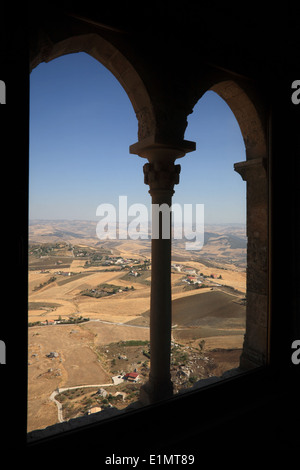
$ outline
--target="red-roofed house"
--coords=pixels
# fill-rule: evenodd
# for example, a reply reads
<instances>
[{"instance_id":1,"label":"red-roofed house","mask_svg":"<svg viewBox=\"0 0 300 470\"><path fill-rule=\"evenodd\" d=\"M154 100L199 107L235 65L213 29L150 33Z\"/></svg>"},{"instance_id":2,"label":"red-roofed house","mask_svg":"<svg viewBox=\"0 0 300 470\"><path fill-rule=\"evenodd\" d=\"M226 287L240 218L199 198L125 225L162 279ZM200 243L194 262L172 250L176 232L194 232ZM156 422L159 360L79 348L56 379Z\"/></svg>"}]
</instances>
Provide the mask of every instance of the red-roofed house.
<instances>
[{"instance_id":1,"label":"red-roofed house","mask_svg":"<svg viewBox=\"0 0 300 470\"><path fill-rule=\"evenodd\" d=\"M125 373L124 378L132 382L137 382L139 375L140 374L133 372L131 372L126 374Z\"/></svg>"}]
</instances>

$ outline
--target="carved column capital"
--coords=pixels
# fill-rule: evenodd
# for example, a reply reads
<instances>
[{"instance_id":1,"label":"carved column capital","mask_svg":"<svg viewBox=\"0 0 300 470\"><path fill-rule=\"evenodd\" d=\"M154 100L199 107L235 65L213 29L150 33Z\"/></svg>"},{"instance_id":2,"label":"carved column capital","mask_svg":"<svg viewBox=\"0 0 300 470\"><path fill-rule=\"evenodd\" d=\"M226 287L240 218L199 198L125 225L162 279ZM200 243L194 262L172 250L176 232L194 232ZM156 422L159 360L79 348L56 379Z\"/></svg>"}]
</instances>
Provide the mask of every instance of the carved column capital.
<instances>
[{"instance_id":1,"label":"carved column capital","mask_svg":"<svg viewBox=\"0 0 300 470\"><path fill-rule=\"evenodd\" d=\"M181 158L187 153L195 150L196 147L194 142L187 141L163 142L156 139L154 135L149 137L130 146L130 153L136 154L150 161L143 166L144 176L144 182L150 186L150 194L155 194L151 192L160 190L169 191L173 194L174 185L179 183L180 165L175 165L174 162L177 158Z\"/></svg>"},{"instance_id":2,"label":"carved column capital","mask_svg":"<svg viewBox=\"0 0 300 470\"><path fill-rule=\"evenodd\" d=\"M161 162L155 162L153 163L147 163L143 166L144 178L144 183L149 185L150 190L169 190L173 191L174 185L179 183L179 176L181 168L177 163L176 165L172 162L163 163Z\"/></svg>"}]
</instances>

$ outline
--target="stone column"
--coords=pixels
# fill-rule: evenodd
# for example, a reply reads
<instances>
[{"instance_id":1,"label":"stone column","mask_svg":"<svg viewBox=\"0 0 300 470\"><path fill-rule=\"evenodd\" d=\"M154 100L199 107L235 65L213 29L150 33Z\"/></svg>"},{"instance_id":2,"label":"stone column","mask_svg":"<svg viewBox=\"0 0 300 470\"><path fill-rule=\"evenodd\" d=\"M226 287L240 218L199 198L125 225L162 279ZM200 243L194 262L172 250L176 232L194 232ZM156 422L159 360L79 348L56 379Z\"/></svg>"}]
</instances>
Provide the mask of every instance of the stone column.
<instances>
[{"instance_id":1,"label":"stone column","mask_svg":"<svg viewBox=\"0 0 300 470\"><path fill-rule=\"evenodd\" d=\"M243 348L240 363L241 369L247 369L267 364L268 359L268 331L269 327L268 312L268 252L269 248L268 237L268 227L269 223L268 218L268 184L266 166L266 160L259 158L234 164L234 168L242 177L247 183L247 235L248 239L247 250L247 287L246 320L246 330Z\"/></svg>"},{"instance_id":2,"label":"stone column","mask_svg":"<svg viewBox=\"0 0 300 470\"><path fill-rule=\"evenodd\" d=\"M184 156L186 152L194 149L195 145L189 146L185 149L174 146L160 144L150 145L139 143L130 147L131 153L136 153L141 156L148 158L149 162L144 165L144 182L150 186L149 192L152 200L151 281L150 316L150 368L149 381L141 387L140 400L143 404L148 404L169 398L173 393L173 386L170 373L170 356L172 315L171 306L171 229L168 234L164 231L166 220L162 217L169 217L174 185L179 183L180 165L174 165L175 159ZM165 209L156 219L155 205L160 205L165 204ZM170 229L171 220L166 221Z\"/></svg>"}]
</instances>

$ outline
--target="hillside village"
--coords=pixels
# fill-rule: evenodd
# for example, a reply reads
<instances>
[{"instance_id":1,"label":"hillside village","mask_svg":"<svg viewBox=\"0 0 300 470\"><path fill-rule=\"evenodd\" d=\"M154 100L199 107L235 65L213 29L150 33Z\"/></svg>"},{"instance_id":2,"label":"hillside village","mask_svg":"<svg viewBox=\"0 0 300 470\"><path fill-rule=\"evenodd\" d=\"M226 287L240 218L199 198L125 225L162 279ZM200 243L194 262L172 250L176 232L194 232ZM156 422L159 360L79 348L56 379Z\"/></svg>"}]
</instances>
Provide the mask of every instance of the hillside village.
<instances>
[{"instance_id":1,"label":"hillside village","mask_svg":"<svg viewBox=\"0 0 300 470\"><path fill-rule=\"evenodd\" d=\"M46 246L42 245L35 246L35 245L29 247L29 270L36 270L39 266L48 265L59 266L68 264L71 265L73 259L78 258L85 260L82 273L88 269L90 273L91 268L102 268L101 271L106 270L116 270L117 271L124 270L128 271L129 276L137 277L141 275L143 271L151 270L151 261L147 258L142 259L130 258L125 258L121 256L115 256L111 254L104 254L100 251L84 249L70 244L47 244ZM216 274L212 273L208 275L200 273L198 269L193 269L188 265L172 263L171 267L172 271L183 274L182 282L198 284L202 284L204 279L222 279L221 275L217 276ZM58 270L53 272L53 275L65 277L69 277L79 273L70 271ZM67 259L64 257L60 258L59 254L66 250L70 253ZM42 274L48 274L51 272L46 268L41 268L39 272Z\"/></svg>"}]
</instances>

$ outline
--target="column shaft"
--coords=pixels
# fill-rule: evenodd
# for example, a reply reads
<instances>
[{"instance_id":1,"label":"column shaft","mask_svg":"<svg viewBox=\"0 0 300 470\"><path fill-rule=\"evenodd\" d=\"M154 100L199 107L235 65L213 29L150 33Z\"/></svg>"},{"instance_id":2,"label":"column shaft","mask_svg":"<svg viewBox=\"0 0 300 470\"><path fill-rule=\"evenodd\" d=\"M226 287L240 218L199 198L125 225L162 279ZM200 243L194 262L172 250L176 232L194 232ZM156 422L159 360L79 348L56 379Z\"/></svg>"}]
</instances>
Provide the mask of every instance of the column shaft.
<instances>
[{"instance_id":1,"label":"column shaft","mask_svg":"<svg viewBox=\"0 0 300 470\"><path fill-rule=\"evenodd\" d=\"M158 228L159 238L152 238L152 261L151 268L152 272L151 281L150 318L150 348L151 368L149 380L152 386L152 397L154 401L170 396L173 392L173 388L170 376L170 353L171 331L172 318L171 305L171 237L164 239L162 231L162 220L163 214L159 213L159 219L155 221L156 212L153 205L153 210L152 221L153 225L158 222L159 226ZM172 193L170 190L154 190L150 192L152 199L152 205L157 204L167 204L170 208Z\"/></svg>"}]
</instances>

